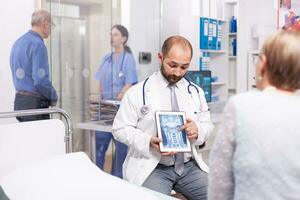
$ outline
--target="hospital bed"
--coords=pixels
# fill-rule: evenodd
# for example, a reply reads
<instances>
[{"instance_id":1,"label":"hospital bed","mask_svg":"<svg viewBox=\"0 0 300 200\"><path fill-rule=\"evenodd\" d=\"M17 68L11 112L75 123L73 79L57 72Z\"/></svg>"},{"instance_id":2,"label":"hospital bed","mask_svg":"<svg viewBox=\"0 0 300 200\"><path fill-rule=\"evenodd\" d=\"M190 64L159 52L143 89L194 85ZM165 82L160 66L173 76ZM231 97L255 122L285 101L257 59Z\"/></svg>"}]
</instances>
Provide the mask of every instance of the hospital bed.
<instances>
[{"instance_id":1,"label":"hospital bed","mask_svg":"<svg viewBox=\"0 0 300 200\"><path fill-rule=\"evenodd\" d=\"M10 200L77 200L122 199L135 199L152 200L161 199L166 200L174 198L149 190L145 188L133 185L123 180L108 174L99 169L89 158L85 153L81 152L72 153L71 143L72 135L72 126L71 119L65 111L51 108L53 109L42 109L0 113L0 118L9 118L19 116L23 116L43 114L51 114L58 113L66 120L54 119L18 123L12 123L0 124L0 185Z\"/></svg>"}]
</instances>

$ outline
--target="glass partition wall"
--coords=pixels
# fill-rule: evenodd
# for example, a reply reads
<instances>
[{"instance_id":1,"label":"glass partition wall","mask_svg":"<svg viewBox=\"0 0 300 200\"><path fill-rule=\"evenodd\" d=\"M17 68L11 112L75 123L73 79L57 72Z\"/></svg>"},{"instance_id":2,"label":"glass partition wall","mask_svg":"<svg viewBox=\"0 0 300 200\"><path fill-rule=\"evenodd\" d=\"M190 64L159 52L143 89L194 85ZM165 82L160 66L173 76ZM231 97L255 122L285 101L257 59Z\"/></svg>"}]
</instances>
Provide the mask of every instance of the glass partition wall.
<instances>
[{"instance_id":1,"label":"glass partition wall","mask_svg":"<svg viewBox=\"0 0 300 200\"><path fill-rule=\"evenodd\" d=\"M72 119L74 127L73 146L73 151L84 151L89 154L90 145L89 134L85 134L85 132L76 128L76 124L80 122L85 122L90 120L90 96L99 96L98 87L98 83L95 79L95 74L104 55L112 51L110 43L110 30L112 25L120 22L120 0L43 0L39 2L39 6L47 10L51 13L55 28L52 29L50 37L45 41L48 49L51 77L53 84L57 91L59 98L58 106L68 112Z\"/></svg>"}]
</instances>

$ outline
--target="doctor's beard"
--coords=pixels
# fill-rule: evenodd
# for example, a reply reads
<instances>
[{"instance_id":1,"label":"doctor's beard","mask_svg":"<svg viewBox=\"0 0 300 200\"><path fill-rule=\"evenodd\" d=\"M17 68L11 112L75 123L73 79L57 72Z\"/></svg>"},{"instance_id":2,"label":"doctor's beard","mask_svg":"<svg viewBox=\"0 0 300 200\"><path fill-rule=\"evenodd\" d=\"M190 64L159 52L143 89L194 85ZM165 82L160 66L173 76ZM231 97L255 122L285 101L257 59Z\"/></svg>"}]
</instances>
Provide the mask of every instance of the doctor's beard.
<instances>
[{"instance_id":1,"label":"doctor's beard","mask_svg":"<svg viewBox=\"0 0 300 200\"><path fill-rule=\"evenodd\" d=\"M176 84L178 81L182 79L185 74L181 76L171 75L173 74L167 74L167 72L165 70L163 65L161 65L160 70L165 79L172 85L172 84Z\"/></svg>"}]
</instances>

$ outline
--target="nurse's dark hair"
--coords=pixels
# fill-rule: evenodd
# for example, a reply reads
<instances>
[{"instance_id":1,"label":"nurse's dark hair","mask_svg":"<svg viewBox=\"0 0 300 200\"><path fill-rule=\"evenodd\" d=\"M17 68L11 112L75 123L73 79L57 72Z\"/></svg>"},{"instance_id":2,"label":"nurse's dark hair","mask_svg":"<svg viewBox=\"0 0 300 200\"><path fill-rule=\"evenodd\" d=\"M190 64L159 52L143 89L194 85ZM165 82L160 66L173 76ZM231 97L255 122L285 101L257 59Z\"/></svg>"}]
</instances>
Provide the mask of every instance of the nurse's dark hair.
<instances>
[{"instance_id":1,"label":"nurse's dark hair","mask_svg":"<svg viewBox=\"0 0 300 200\"><path fill-rule=\"evenodd\" d=\"M44 22L47 21L51 22L51 17L50 13L46 10L42 9L38 9L40 10L37 10L32 13L31 24L32 28L34 26L38 26Z\"/></svg>"},{"instance_id":2,"label":"nurse's dark hair","mask_svg":"<svg viewBox=\"0 0 300 200\"><path fill-rule=\"evenodd\" d=\"M175 35L170 37L165 40L161 49L161 50L163 57L167 57L169 52L173 45L179 45L183 48L185 49L189 49L191 54L191 59L193 55L193 51L191 43L185 38L181 36L177 35Z\"/></svg>"},{"instance_id":3,"label":"nurse's dark hair","mask_svg":"<svg viewBox=\"0 0 300 200\"><path fill-rule=\"evenodd\" d=\"M126 45L127 41L128 41L129 35L128 30L123 25L117 24L118 25L114 25L111 29L115 28L120 31L121 35L124 37L126 37L126 39L123 45L124 45L124 47L125 51L131 54L132 54L132 52L129 46Z\"/></svg>"},{"instance_id":4,"label":"nurse's dark hair","mask_svg":"<svg viewBox=\"0 0 300 200\"><path fill-rule=\"evenodd\" d=\"M300 88L300 58L299 54L300 50L300 32L296 31L287 31L283 30L278 32L277 32L271 36L265 41L261 50L260 54L266 56L266 72L270 83L277 88L290 91L294 91Z\"/></svg>"}]
</instances>

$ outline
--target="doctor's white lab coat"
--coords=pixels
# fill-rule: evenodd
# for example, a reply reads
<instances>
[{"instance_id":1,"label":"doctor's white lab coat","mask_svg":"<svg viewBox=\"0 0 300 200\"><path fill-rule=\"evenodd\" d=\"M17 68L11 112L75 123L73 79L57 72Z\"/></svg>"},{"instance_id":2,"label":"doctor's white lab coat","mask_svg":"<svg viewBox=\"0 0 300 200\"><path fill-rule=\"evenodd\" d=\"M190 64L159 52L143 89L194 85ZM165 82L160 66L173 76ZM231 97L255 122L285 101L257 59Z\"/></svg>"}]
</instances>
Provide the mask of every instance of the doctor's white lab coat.
<instances>
[{"instance_id":1,"label":"doctor's white lab coat","mask_svg":"<svg viewBox=\"0 0 300 200\"><path fill-rule=\"evenodd\" d=\"M155 168L159 162L161 157L160 153L156 150L150 147L150 139L152 135L157 135L157 131L155 119L155 111L171 111L170 90L168 87L168 83L159 71L151 75L145 85L144 95L145 97L145 104L149 109L149 113L144 115L141 111L141 107L143 106L143 82L140 83L134 86L127 91L122 100L121 105L118 111L113 124L113 135L115 139L128 145L129 147L128 153L123 166L123 173L124 179L134 184L141 185ZM210 114L205 99L203 90L198 87L199 95L194 87L190 87L192 95L188 93L188 88L189 82L182 78L176 85L175 91L180 112L181 111L185 111L187 118L191 118L197 125L199 135L197 141L191 144L192 148L192 155L201 169L204 171L208 172L208 167L203 161L201 155L198 151L198 146L205 142L213 128L210 118Z\"/></svg>"}]
</instances>

